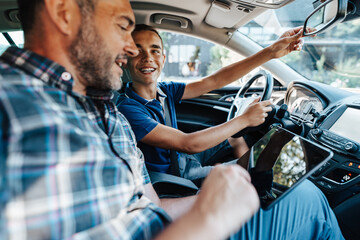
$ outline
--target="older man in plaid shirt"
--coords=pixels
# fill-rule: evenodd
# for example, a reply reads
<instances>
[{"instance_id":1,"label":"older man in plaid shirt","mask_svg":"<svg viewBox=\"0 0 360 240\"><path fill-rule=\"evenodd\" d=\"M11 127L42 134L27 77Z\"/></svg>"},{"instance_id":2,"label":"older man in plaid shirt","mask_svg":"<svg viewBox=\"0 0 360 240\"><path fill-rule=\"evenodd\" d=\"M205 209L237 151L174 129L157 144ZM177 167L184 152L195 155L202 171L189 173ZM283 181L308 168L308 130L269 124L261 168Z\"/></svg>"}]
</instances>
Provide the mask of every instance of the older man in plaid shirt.
<instances>
[{"instance_id":1,"label":"older man in plaid shirt","mask_svg":"<svg viewBox=\"0 0 360 240\"><path fill-rule=\"evenodd\" d=\"M320 191L307 185L303 186L271 211L257 213L249 222L245 224L258 208L258 198L246 171L238 166L221 166L214 169L204 183L201 193L197 196L177 199L159 199L152 186L145 168L142 154L136 147L136 143L129 124L110 101L112 95L111 90L120 87L121 66L126 63L126 56L133 56L139 53L131 37L134 24L134 18L129 2L124 0L18 0L25 37L25 49L10 47L0 58L0 239L150 239L156 236L160 239L224 239L244 225L241 232L233 237L254 238L261 236L277 239L281 236L288 238L297 237L311 239L323 237L338 239L342 237L334 215ZM312 205L304 206L302 198L308 195ZM287 211L292 208L300 210L291 215L285 216ZM304 219L312 219L305 226L306 231L300 227ZM169 225L171 219L176 221Z\"/></svg>"}]
</instances>

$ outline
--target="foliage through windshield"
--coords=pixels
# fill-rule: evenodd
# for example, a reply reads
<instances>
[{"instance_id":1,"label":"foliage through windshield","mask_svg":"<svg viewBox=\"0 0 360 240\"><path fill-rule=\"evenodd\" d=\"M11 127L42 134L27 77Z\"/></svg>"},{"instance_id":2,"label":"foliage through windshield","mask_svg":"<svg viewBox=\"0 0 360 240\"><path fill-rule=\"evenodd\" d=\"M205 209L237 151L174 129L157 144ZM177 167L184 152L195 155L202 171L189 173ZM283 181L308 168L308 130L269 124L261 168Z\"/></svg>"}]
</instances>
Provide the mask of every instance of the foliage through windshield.
<instances>
[{"instance_id":1,"label":"foliage through windshield","mask_svg":"<svg viewBox=\"0 0 360 240\"><path fill-rule=\"evenodd\" d=\"M348 88L360 88L360 19L347 22L341 23L332 29L314 37L306 38L302 52L292 53L280 59L295 70L310 80L320 82L331 85L335 87ZM302 1L296 1L280 9L266 12L240 29L239 30L264 47L275 41L284 30L288 28L302 25L307 15L314 9L312 4L313 0L304 0Z\"/></svg>"}]
</instances>

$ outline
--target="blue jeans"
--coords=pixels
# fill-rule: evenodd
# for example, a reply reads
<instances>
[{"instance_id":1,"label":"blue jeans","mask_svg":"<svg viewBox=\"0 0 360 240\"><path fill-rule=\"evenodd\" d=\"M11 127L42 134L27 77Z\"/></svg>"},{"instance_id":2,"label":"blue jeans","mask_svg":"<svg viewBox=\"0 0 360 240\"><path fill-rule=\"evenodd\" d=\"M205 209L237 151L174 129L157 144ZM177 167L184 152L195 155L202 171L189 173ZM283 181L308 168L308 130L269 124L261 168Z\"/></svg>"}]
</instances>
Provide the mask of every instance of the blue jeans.
<instances>
[{"instance_id":1,"label":"blue jeans","mask_svg":"<svg viewBox=\"0 0 360 240\"><path fill-rule=\"evenodd\" d=\"M213 167L212 165L217 164L215 163L221 162L222 159L217 159L219 151L225 151L232 155L233 149L227 139L225 141L214 147L202 152L195 154L190 155L185 153L180 153L179 162L179 168L181 177L191 180L200 179L205 178L209 173ZM231 164L236 163L237 159L236 160L230 161L224 164Z\"/></svg>"},{"instance_id":2,"label":"blue jeans","mask_svg":"<svg viewBox=\"0 0 360 240\"><path fill-rule=\"evenodd\" d=\"M260 210L243 226L239 232L233 235L230 239L244 239L248 240L255 239L260 240L264 239L268 240L272 239L277 240L285 239L284 240L294 239L305 240L326 239L337 240L344 239L335 216L326 199L322 192L313 184L310 181L306 180L296 187L286 196L268 210Z\"/></svg>"},{"instance_id":3,"label":"blue jeans","mask_svg":"<svg viewBox=\"0 0 360 240\"><path fill-rule=\"evenodd\" d=\"M282 240L294 239L305 240L314 240L322 239L339 240L344 239L335 216L326 198L323 194L314 184L307 180L305 180L297 186L287 195L271 208L267 210L260 209L238 232L230 237L230 239L257 240ZM206 177L214 166L206 166L210 158L220 150L230 146L227 140L224 142L215 147L200 153L191 155L185 154L180 154L180 160L179 165L182 176L192 180L201 177ZM229 162L231 165L234 161Z\"/></svg>"}]
</instances>

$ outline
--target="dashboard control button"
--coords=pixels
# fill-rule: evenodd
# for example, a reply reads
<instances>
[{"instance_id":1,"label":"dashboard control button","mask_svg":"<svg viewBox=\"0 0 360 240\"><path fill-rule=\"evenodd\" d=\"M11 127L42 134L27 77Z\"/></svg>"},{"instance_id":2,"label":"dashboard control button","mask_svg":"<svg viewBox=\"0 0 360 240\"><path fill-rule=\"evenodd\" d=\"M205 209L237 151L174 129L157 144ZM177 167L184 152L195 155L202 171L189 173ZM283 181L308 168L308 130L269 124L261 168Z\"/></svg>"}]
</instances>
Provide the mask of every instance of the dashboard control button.
<instances>
[{"instance_id":1,"label":"dashboard control button","mask_svg":"<svg viewBox=\"0 0 360 240\"><path fill-rule=\"evenodd\" d=\"M326 182L325 187L329 189L333 189L336 187L334 185L327 183Z\"/></svg>"},{"instance_id":2,"label":"dashboard control button","mask_svg":"<svg viewBox=\"0 0 360 240\"><path fill-rule=\"evenodd\" d=\"M344 165L344 166L353 168L359 170L360 169L360 165L354 162L348 162L342 165Z\"/></svg>"},{"instance_id":3,"label":"dashboard control button","mask_svg":"<svg viewBox=\"0 0 360 240\"><path fill-rule=\"evenodd\" d=\"M358 146L355 144L349 141L344 145L344 149L349 152L354 153L358 151Z\"/></svg>"},{"instance_id":4,"label":"dashboard control button","mask_svg":"<svg viewBox=\"0 0 360 240\"><path fill-rule=\"evenodd\" d=\"M334 185L324 181L318 181L317 183L321 186L327 189L334 189L337 187L335 186Z\"/></svg>"},{"instance_id":5,"label":"dashboard control button","mask_svg":"<svg viewBox=\"0 0 360 240\"><path fill-rule=\"evenodd\" d=\"M330 162L326 162L326 163L319 167L313 174L314 177L316 177L320 175L320 173L321 173L327 170L331 165L331 164Z\"/></svg>"},{"instance_id":6,"label":"dashboard control button","mask_svg":"<svg viewBox=\"0 0 360 240\"><path fill-rule=\"evenodd\" d=\"M318 137L322 135L323 131L320 129L315 129L312 131L313 135L314 135Z\"/></svg>"},{"instance_id":7,"label":"dashboard control button","mask_svg":"<svg viewBox=\"0 0 360 240\"><path fill-rule=\"evenodd\" d=\"M322 129L314 129L312 130L311 131L312 135L319 141L330 147L335 148L341 151L342 152L346 152L354 154L358 153L360 149L360 147L357 143L352 141L348 139L333 133L328 130Z\"/></svg>"},{"instance_id":8,"label":"dashboard control button","mask_svg":"<svg viewBox=\"0 0 360 240\"><path fill-rule=\"evenodd\" d=\"M317 181L318 184L324 187L325 187L326 183L323 181Z\"/></svg>"},{"instance_id":9,"label":"dashboard control button","mask_svg":"<svg viewBox=\"0 0 360 240\"><path fill-rule=\"evenodd\" d=\"M341 168L337 168L330 172L324 177L327 179L329 179L335 182L335 183L344 184L345 184L351 181L359 176L359 172L358 174L357 171L350 170Z\"/></svg>"}]
</instances>

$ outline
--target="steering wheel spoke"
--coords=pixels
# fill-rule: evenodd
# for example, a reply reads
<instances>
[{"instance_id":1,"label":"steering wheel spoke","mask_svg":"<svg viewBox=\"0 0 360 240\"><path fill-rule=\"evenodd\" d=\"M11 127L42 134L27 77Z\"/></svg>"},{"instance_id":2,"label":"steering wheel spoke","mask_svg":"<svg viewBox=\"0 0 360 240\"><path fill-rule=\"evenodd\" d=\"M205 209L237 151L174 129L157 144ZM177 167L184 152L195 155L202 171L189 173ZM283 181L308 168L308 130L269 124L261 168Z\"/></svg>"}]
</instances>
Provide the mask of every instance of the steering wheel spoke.
<instances>
[{"instance_id":1,"label":"steering wheel spoke","mask_svg":"<svg viewBox=\"0 0 360 240\"><path fill-rule=\"evenodd\" d=\"M235 117L236 117L244 113L248 106L253 102L256 97L251 97L245 98L245 95L250 88L251 86L258 78L263 77L265 78L265 86L262 93L260 101L268 100L270 99L273 88L273 78L270 73L267 72L263 70L262 70L255 74L250 80L246 82L238 92L234 100L229 112L227 119L227 121L229 121ZM246 132L243 130L238 133L233 136L233 137L237 137L241 136ZM256 127L251 128L256 130Z\"/></svg>"},{"instance_id":2,"label":"steering wheel spoke","mask_svg":"<svg viewBox=\"0 0 360 240\"><path fill-rule=\"evenodd\" d=\"M245 95L250 88L253 83L259 78L261 77L265 77L265 86L261 96L261 100L260 101L268 100L270 99L273 88L273 82L274 82L273 78L271 74L263 70L261 70L254 76L244 84L237 94L230 109L227 120L228 121L237 116L241 115L249 105L253 102L254 98L254 97L245 98Z\"/></svg>"},{"instance_id":3,"label":"steering wheel spoke","mask_svg":"<svg viewBox=\"0 0 360 240\"><path fill-rule=\"evenodd\" d=\"M234 99L234 106L236 109L236 111L234 117L238 116L244 113L247 108L257 97L239 98L241 97Z\"/></svg>"}]
</instances>

